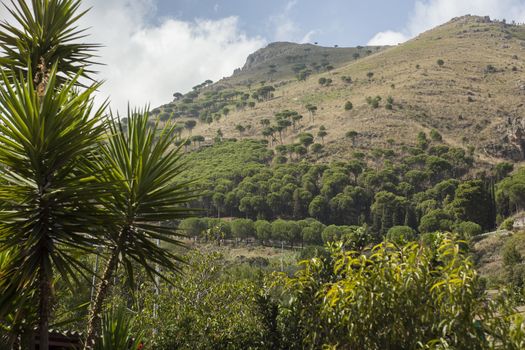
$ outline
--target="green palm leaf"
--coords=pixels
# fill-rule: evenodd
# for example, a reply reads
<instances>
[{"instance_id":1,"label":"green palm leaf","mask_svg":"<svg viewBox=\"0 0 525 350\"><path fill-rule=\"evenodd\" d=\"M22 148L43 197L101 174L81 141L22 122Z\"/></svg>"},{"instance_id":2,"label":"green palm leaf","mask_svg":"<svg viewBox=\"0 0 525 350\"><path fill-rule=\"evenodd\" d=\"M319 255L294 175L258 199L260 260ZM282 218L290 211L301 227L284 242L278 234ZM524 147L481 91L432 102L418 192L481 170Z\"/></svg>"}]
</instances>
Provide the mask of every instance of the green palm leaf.
<instances>
[{"instance_id":1,"label":"green palm leaf","mask_svg":"<svg viewBox=\"0 0 525 350\"><path fill-rule=\"evenodd\" d=\"M95 84L80 93L75 87L77 77L64 85L58 85L56 66L50 72L48 86L43 97L39 97L32 84L21 77L13 81L5 72L1 72L0 87L0 252L16 249L17 253L3 269L0 275L0 286L5 293L0 298L0 317L10 299L37 282L49 284L55 272L68 283L78 280L75 272L85 270L75 254L78 249L88 250L97 242L96 235L108 220L98 201L106 195L104 187L95 178L97 169L93 164L97 144L104 135L106 125L103 118L104 106L95 109L91 95L99 85Z\"/></svg>"},{"instance_id":2,"label":"green palm leaf","mask_svg":"<svg viewBox=\"0 0 525 350\"><path fill-rule=\"evenodd\" d=\"M72 77L79 74L87 78L94 72L86 68L93 63L94 51L101 45L81 43L78 41L85 37L85 29L79 29L76 25L78 21L87 11L79 11L80 0L32 0L30 5L24 0L11 0L11 7L6 7L17 23L13 24L5 22L0 23L0 66L12 68L15 75L22 73L27 77L29 66L34 74L42 71L37 65L43 64L43 71L49 71L55 64L59 73L58 79L63 82L65 77ZM34 76L36 84L40 83L42 77Z\"/></svg>"},{"instance_id":3,"label":"green palm leaf","mask_svg":"<svg viewBox=\"0 0 525 350\"><path fill-rule=\"evenodd\" d=\"M112 118L109 128L112 135L102 148L107 164L107 179L111 185L112 201L107 203L109 211L119 216L120 229L109 234L108 238L112 243L113 247L119 249L126 266L132 266L131 261L137 262L146 268L147 273L157 274L157 265L170 270L178 270L180 258L156 244L156 240L176 245L181 245L179 232L167 223L193 215L195 211L187 207L187 203L197 196L190 189L193 181L179 181L180 175L186 166L181 157L180 148L174 147L176 135L173 124L160 129L157 123L153 124L149 120L147 111L128 111L128 122L124 126L119 118ZM132 275L133 271L127 273Z\"/></svg>"},{"instance_id":4,"label":"green palm leaf","mask_svg":"<svg viewBox=\"0 0 525 350\"><path fill-rule=\"evenodd\" d=\"M101 334L100 338L95 347L95 350L106 350L129 349L137 349L141 342L143 335L142 331L137 331L135 325L137 319L132 317L132 316L127 310L122 307L118 308L112 309L104 313L102 321Z\"/></svg>"},{"instance_id":5,"label":"green palm leaf","mask_svg":"<svg viewBox=\"0 0 525 350\"><path fill-rule=\"evenodd\" d=\"M102 306L108 292L108 285L119 264L119 258L126 271L128 281L133 287L134 265L141 265L152 280L156 276L165 277L159 268L169 271L180 271L181 258L163 247L159 243L181 246L180 233L168 224L173 221L193 215L195 211L186 207L190 200L196 198L196 194L190 190L192 182L178 180L186 165L181 159L180 148L173 147L176 137L175 127L169 125L160 130L158 123L150 124L147 111L128 111L128 121L125 126L119 118L112 118L109 124L111 138L101 146L103 155L101 169L105 169L103 182L108 184L108 191L112 197L106 204L107 211L114 214L118 229L107 230L107 239L110 243L110 256L91 308L85 349L92 347L99 328Z\"/></svg>"}]
</instances>

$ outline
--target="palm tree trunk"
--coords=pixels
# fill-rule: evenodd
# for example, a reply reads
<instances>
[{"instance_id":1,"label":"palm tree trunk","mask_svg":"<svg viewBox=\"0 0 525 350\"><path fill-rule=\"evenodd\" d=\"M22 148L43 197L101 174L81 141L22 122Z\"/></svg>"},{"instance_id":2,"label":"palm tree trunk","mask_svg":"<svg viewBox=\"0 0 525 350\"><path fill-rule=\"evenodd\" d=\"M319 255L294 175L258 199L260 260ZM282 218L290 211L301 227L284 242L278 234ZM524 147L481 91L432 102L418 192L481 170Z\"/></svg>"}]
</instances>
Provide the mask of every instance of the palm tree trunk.
<instances>
[{"instance_id":1,"label":"palm tree trunk","mask_svg":"<svg viewBox=\"0 0 525 350\"><path fill-rule=\"evenodd\" d=\"M102 307L109 291L111 279L118 266L118 258L122 246L127 238L127 235L129 231L129 227L124 227L119 234L116 245L112 252L103 274L102 278L98 286L94 300L93 299L88 323L88 327L86 339L84 345L84 350L93 349L97 335L100 331Z\"/></svg>"},{"instance_id":2,"label":"palm tree trunk","mask_svg":"<svg viewBox=\"0 0 525 350\"><path fill-rule=\"evenodd\" d=\"M95 343L96 337L99 332L101 323L101 316L103 304L109 291L110 283L112 276L118 265L118 257L120 250L117 246L113 251L105 269L101 280L98 285L95 297L92 302L92 306L90 312L87 334L84 346L84 350L93 349Z\"/></svg>"},{"instance_id":3,"label":"palm tree trunk","mask_svg":"<svg viewBox=\"0 0 525 350\"><path fill-rule=\"evenodd\" d=\"M40 266L39 287L39 350L49 350L49 321L50 309L51 287L51 282L46 272L46 267L44 262L41 262Z\"/></svg>"}]
</instances>

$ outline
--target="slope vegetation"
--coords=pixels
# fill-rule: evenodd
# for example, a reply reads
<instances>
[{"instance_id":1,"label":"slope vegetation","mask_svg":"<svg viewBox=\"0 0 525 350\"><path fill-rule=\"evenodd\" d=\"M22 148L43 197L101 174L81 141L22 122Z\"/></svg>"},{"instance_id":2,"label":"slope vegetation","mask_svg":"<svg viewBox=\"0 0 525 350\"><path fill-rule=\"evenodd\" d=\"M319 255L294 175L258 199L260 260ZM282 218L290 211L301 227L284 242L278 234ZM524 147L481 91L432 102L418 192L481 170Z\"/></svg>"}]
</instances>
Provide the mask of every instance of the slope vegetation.
<instances>
[{"instance_id":1,"label":"slope vegetation","mask_svg":"<svg viewBox=\"0 0 525 350\"><path fill-rule=\"evenodd\" d=\"M177 101L168 104L155 111L180 119L181 124L189 118L201 119L192 132L211 140L219 129L225 137L249 138L267 138L273 146L281 143L280 136L264 134L263 130L276 124L275 115L284 110L294 111L303 116L293 127L285 127L280 134L285 144L294 143L300 133L309 132L324 146L323 159L346 159L357 150L413 145L416 141L418 133L436 130L447 144L474 152L480 161L492 164L503 159L524 160L525 151L523 122L525 91L525 27L493 21L485 17L465 16L450 21L398 46L387 48L332 49L323 53L321 48L281 43L273 44L250 57L244 68L229 78L197 88ZM290 62L291 51L307 53L302 55L296 54L295 62ZM320 61L325 58L324 64L316 69L312 62ZM262 87L270 87L266 95L260 96ZM326 135L320 137L317 132L322 125ZM267 70L270 66L275 70L273 79ZM348 131L357 131L357 135L349 139ZM315 110L308 110L308 105L315 106ZM363 54L353 55L360 50Z\"/></svg>"}]
</instances>

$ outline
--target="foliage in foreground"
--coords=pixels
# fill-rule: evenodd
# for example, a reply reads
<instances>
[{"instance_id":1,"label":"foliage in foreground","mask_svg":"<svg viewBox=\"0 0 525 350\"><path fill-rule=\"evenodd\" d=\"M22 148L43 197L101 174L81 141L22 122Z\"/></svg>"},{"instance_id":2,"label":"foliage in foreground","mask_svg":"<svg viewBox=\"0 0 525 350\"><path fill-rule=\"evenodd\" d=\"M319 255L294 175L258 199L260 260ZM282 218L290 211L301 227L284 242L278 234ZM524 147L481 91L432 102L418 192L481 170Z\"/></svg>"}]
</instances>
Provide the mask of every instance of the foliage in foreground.
<instances>
[{"instance_id":1,"label":"foliage in foreground","mask_svg":"<svg viewBox=\"0 0 525 350\"><path fill-rule=\"evenodd\" d=\"M299 263L297 272L292 276L285 273L270 274L258 282L256 267L248 279L235 274L230 263L217 253L191 253L188 266L178 288L162 287L159 295L145 293L142 297L144 301L143 324L149 329L147 345L162 349L377 349L522 349L525 345L525 320L517 313L504 294L492 299L486 296L472 264L466 253L466 243L438 234L435 239L424 244L415 242L400 246L392 243L383 243L363 252L344 251L341 244L330 245L325 252L319 251L315 257ZM151 312L155 302L158 308L158 319Z\"/></svg>"},{"instance_id":2,"label":"foliage in foreground","mask_svg":"<svg viewBox=\"0 0 525 350\"><path fill-rule=\"evenodd\" d=\"M134 325L138 319L132 317L123 307L119 307L119 308L107 310L102 317L100 338L94 349L99 350L134 349L137 349L142 340L142 333L133 331Z\"/></svg>"},{"instance_id":3,"label":"foliage in foreground","mask_svg":"<svg viewBox=\"0 0 525 350\"><path fill-rule=\"evenodd\" d=\"M176 287L165 285L160 289L159 295L146 295L145 302L145 310L141 313L145 323L150 331L150 341L147 346L151 345L156 349L234 349L265 348L261 323L254 301L256 294L256 285L252 281L240 278L231 277L228 265L220 253L201 253L195 252L188 257L189 265L183 276L173 276L178 278ZM152 312L155 308L155 302L158 306L158 319Z\"/></svg>"},{"instance_id":4,"label":"foliage in foreground","mask_svg":"<svg viewBox=\"0 0 525 350\"><path fill-rule=\"evenodd\" d=\"M272 292L276 292L279 308L278 323L283 342L279 347L288 349L317 348L323 347L349 349L491 349L496 348L521 349L525 346L523 317L517 314L503 299L490 300L482 294L476 273L471 262L462 251L461 244L445 237L438 237L435 248L415 243L410 243L402 247L387 243L380 244L365 254L343 251L340 246L332 246L332 259L315 258L301 263L303 267L294 277L280 275L272 283Z\"/></svg>"}]
</instances>

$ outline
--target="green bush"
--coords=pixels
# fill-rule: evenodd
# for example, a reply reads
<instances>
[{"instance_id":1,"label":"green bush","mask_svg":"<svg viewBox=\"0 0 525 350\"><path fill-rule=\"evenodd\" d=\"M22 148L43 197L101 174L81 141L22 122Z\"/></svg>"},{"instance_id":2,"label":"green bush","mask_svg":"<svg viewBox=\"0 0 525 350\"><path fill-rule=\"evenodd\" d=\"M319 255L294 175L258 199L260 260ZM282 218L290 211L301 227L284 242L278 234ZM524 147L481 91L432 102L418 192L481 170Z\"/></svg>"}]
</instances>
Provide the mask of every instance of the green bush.
<instances>
[{"instance_id":1,"label":"green bush","mask_svg":"<svg viewBox=\"0 0 525 350\"><path fill-rule=\"evenodd\" d=\"M513 229L514 222L514 218L510 217L509 217L502 222L500 226L501 229L509 230L509 231Z\"/></svg>"},{"instance_id":2,"label":"green bush","mask_svg":"<svg viewBox=\"0 0 525 350\"><path fill-rule=\"evenodd\" d=\"M343 251L340 245L331 245L331 259L314 258L302 263L302 268L292 278L283 273L274 275L271 290L279 307L276 317L276 333L281 335L280 348L293 349L333 349L337 348L378 350L383 349L523 349L525 336L523 316L515 313L507 304L504 298L493 300L480 294L480 283L475 270L468 256L458 244L445 236L438 236L436 249L416 243L411 243L399 248L387 243L380 244L365 254ZM506 317L500 315L515 315Z\"/></svg>"},{"instance_id":3,"label":"green bush","mask_svg":"<svg viewBox=\"0 0 525 350\"><path fill-rule=\"evenodd\" d=\"M482 233L482 228L479 224L469 221L465 221L456 225L455 229L457 233L459 233L463 238L468 239L473 237Z\"/></svg>"},{"instance_id":4,"label":"green bush","mask_svg":"<svg viewBox=\"0 0 525 350\"><path fill-rule=\"evenodd\" d=\"M404 244L408 242L413 241L415 238L415 232L411 227L407 226L394 226L389 229L387 233L386 238L388 241L393 242L397 244Z\"/></svg>"},{"instance_id":5,"label":"green bush","mask_svg":"<svg viewBox=\"0 0 525 350\"><path fill-rule=\"evenodd\" d=\"M176 277L177 287L175 288L168 284L161 284L159 296L145 290L144 307L140 316L142 324L149 329L145 343L149 349L189 349L196 350L219 349L262 349L269 348L264 333L264 326L255 302L257 295L256 284L248 280L232 276L227 263L221 254L192 252L187 258L188 263L184 271L183 277ZM157 318L153 313L154 307L157 311Z\"/></svg>"}]
</instances>

